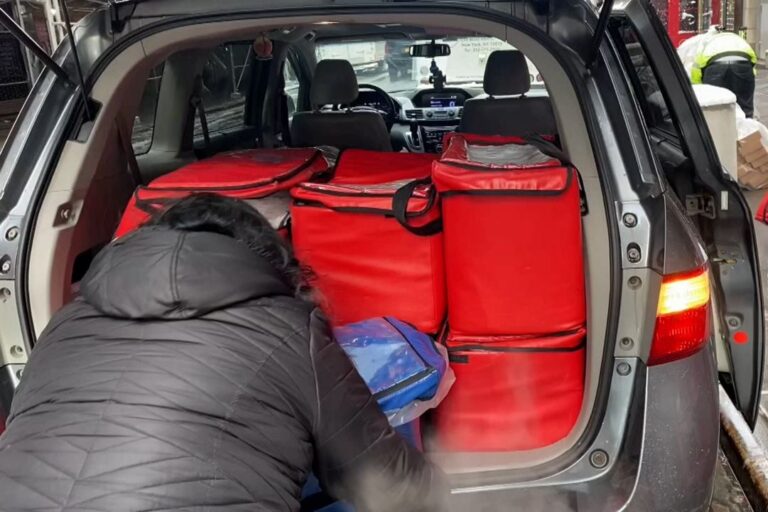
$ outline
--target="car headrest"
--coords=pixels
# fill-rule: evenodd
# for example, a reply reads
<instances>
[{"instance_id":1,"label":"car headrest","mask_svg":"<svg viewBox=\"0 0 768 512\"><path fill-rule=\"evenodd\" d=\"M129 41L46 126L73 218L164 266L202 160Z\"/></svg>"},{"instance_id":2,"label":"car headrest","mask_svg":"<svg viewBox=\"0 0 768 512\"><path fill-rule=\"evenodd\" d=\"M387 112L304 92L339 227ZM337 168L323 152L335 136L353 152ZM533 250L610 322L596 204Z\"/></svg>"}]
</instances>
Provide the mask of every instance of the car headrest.
<instances>
[{"instance_id":1,"label":"car headrest","mask_svg":"<svg viewBox=\"0 0 768 512\"><path fill-rule=\"evenodd\" d=\"M315 71L310 90L310 100L313 106L319 106L331 104L336 105L348 105L358 98L358 82L353 67L348 61L339 59L326 59L318 62Z\"/></svg>"},{"instance_id":2,"label":"car headrest","mask_svg":"<svg viewBox=\"0 0 768 512\"><path fill-rule=\"evenodd\" d=\"M496 50L489 55L486 66L484 77L484 91L491 96L519 95L527 93L530 89L531 82L526 57L518 50Z\"/></svg>"}]
</instances>

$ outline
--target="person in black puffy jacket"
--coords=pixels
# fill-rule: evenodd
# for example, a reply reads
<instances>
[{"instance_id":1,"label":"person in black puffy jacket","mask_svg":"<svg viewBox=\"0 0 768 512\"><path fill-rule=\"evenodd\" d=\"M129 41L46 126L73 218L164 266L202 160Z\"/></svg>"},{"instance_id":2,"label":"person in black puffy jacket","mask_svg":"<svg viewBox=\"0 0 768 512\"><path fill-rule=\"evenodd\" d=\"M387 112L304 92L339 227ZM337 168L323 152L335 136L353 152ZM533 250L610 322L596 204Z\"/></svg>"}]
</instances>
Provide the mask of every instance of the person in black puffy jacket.
<instances>
[{"instance_id":1,"label":"person in black puffy jacket","mask_svg":"<svg viewBox=\"0 0 768 512\"><path fill-rule=\"evenodd\" d=\"M447 492L441 473L391 428L342 348L332 340L325 318L304 296L299 269L288 247L262 216L242 202L202 194L181 201L144 227L101 250L81 283L80 296L56 314L36 344L15 397L5 433L0 437L0 508L4 511L126 511L169 510L299 511L302 487L310 471L314 471L328 495L354 503L358 511L438 511Z\"/></svg>"}]
</instances>

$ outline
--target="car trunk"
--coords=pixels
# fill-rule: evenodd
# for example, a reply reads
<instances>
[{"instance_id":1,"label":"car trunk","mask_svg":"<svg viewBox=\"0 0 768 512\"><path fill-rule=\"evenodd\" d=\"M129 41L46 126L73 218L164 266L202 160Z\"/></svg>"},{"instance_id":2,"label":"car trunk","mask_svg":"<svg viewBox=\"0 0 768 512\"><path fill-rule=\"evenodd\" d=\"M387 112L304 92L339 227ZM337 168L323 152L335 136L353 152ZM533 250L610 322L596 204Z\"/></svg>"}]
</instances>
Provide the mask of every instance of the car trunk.
<instances>
[{"instance_id":1,"label":"car trunk","mask_svg":"<svg viewBox=\"0 0 768 512\"><path fill-rule=\"evenodd\" d=\"M585 390L586 340L586 300L581 227L582 210L576 169L548 157L526 169L503 154L524 141L505 142L497 147L474 144L475 150L492 151L493 163L474 162L469 154L435 163L435 156L348 150L339 160L335 173L341 183L328 183L323 154L307 149L252 150L215 156L180 168L133 192L128 178L108 195L129 198L117 233L124 237L155 212L163 210L171 201L198 191L211 191L244 199L265 214L292 241L299 259L313 270L313 284L334 326L388 315L409 322L447 346L456 382L444 402L421 420L426 448L448 471L471 472L499 465L522 464L563 445L581 416ZM97 185L88 194L78 222L105 233L117 225L94 205L108 192ZM76 254L71 272L72 287L66 300L73 299L95 249ZM422 178L406 203L405 223L399 222L395 194L432 172L438 187L428 187ZM511 187L529 187L520 194L492 195L494 186L486 183L490 172ZM441 219L442 230L417 232ZM289 189L291 193L290 222L286 219ZM444 176L431 170L443 164ZM479 164L496 166L478 172ZM384 182L376 178L375 161ZM244 161L251 165L244 179ZM506 159L509 170L498 164Z\"/></svg>"},{"instance_id":2,"label":"car trunk","mask_svg":"<svg viewBox=\"0 0 768 512\"><path fill-rule=\"evenodd\" d=\"M424 176L396 176L399 186L370 193L370 183L331 183L336 189L295 186L292 201L292 233L298 256L314 267L327 265L321 277L333 285L340 274L353 273L358 287L320 290L335 297L329 306L371 304L365 315L339 315L340 323L393 314L419 327L449 348L458 383L442 406L425 417L422 425L430 455L450 473L473 473L528 468L562 460L594 424L605 346L611 285L609 237L602 184L576 92L555 56L522 32L476 20L478 32L513 35L514 43L529 50L548 85L560 126L571 127L559 135L570 162L544 160L527 167L517 162L512 170L498 167L513 162L502 147L520 145L522 141L476 141L462 154L445 161L444 178L430 191L412 190L403 217L411 227L420 228L442 217L443 228L438 234L415 234L402 224L394 207L394 195L407 180ZM135 200L135 174L130 172L132 157L126 134L141 101L140 82L171 51L158 43L159 50L140 55L126 49L101 71L92 95L102 106L87 143L68 141L39 205L29 268L42 269L28 275L32 322L38 335L56 309L76 296L79 282L97 250L112 239L128 204ZM500 173L501 184L512 174L527 178L511 187L521 194L499 194L491 180L482 182L487 173ZM473 18L437 16L435 26L459 26ZM153 175L159 174L153 150L137 159ZM178 169L190 154L174 153L162 172ZM164 42L183 61L190 66L195 55L178 50L179 42ZM382 156L363 157L361 162L369 171ZM360 263L366 258L380 258L376 271ZM408 315L427 304L431 318ZM225 23L215 29L228 38L233 29ZM392 23L398 16L377 14L371 17ZM363 289L388 292L386 301ZM496 145L502 149L483 155L484 148ZM402 164L393 153L391 167L402 168ZM258 30L240 26L236 29L247 35ZM161 79L167 84L175 80L172 74ZM432 161L426 163L427 175L432 172ZM177 111L175 120L190 113ZM433 294L429 305L422 297ZM391 169L379 169L391 178ZM417 265L415 255L425 255Z\"/></svg>"}]
</instances>

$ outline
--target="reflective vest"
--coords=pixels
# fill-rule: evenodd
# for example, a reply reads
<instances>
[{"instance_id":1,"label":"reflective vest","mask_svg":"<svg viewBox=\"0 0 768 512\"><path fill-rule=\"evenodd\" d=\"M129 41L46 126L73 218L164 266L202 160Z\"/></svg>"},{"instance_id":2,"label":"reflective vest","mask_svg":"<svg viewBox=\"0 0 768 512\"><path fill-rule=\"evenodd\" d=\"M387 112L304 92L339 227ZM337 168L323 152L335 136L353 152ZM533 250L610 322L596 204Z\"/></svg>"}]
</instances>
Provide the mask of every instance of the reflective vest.
<instances>
[{"instance_id":1,"label":"reflective vest","mask_svg":"<svg viewBox=\"0 0 768 512\"><path fill-rule=\"evenodd\" d=\"M757 56L755 52L752 48L743 38L736 34L728 32L719 32L721 33L712 34L702 46L699 52L695 57L691 74L691 79L694 84L702 83L703 75L703 69L715 58L728 56L741 56L749 60L754 66L757 62Z\"/></svg>"}]
</instances>

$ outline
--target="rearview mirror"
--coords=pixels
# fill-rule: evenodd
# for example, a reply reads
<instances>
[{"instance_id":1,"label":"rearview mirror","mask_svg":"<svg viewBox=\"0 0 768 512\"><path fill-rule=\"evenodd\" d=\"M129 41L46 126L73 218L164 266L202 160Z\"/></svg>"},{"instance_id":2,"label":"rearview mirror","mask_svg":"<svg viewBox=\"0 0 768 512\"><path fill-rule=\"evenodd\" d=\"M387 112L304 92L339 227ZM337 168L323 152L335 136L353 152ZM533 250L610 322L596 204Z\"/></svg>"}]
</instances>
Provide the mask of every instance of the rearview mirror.
<instances>
[{"instance_id":1,"label":"rearview mirror","mask_svg":"<svg viewBox=\"0 0 768 512\"><path fill-rule=\"evenodd\" d=\"M433 42L432 43L411 45L409 48L409 53L411 57L420 57L431 58L449 56L451 53L451 49L449 45L445 44L437 44Z\"/></svg>"}]
</instances>

